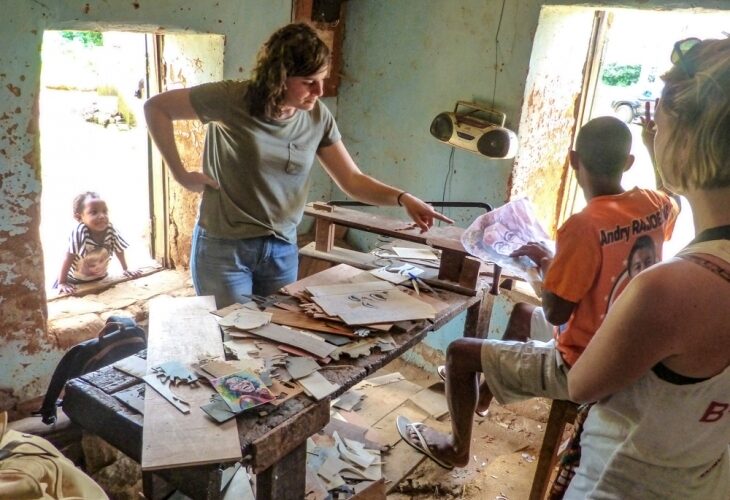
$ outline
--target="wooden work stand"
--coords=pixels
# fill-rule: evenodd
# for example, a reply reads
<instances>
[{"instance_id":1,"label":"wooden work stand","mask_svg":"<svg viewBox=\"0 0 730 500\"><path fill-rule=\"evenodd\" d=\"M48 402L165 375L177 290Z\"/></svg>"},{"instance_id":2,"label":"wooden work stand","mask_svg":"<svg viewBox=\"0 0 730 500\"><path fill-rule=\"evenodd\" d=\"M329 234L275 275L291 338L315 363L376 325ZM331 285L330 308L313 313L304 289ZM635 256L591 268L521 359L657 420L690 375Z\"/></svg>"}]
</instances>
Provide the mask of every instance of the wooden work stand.
<instances>
[{"instance_id":1,"label":"wooden work stand","mask_svg":"<svg viewBox=\"0 0 730 500\"><path fill-rule=\"evenodd\" d=\"M369 355L353 359L344 357L330 363L321 373L325 378L340 388L329 397L317 402L302 393L274 408L264 417L255 412L246 412L236 418L238 440L240 444L243 464L249 466L256 475L256 496L258 500L275 499L300 499L304 497L306 469L306 439L318 432L330 421L330 399L340 395L420 342L430 332L442 327L466 310L468 317L476 318L481 304L481 292L470 295L439 289L439 297L442 304L434 319L417 321L411 330L391 333L396 347L392 350L384 352L376 350ZM144 385L140 380L109 366L72 380L66 385L63 410L73 422L85 430L94 433L139 463L143 460L143 436L146 418L121 403L114 395L119 392ZM148 498L156 498L153 477L158 476L193 499L220 499L221 472L226 463L208 463L193 467L187 466L158 469L144 473L145 490ZM466 321L464 335L474 336L476 326L473 322Z\"/></svg>"},{"instance_id":2,"label":"wooden work stand","mask_svg":"<svg viewBox=\"0 0 730 500\"><path fill-rule=\"evenodd\" d=\"M441 251L441 258L437 278L433 283L441 287L467 294L475 294L479 286L479 276L482 265L482 261L469 255L461 243L461 236L465 229L455 226L433 227L426 233L421 233L420 229L402 220L331 205L324 203L310 203L305 208L305 214L315 218L315 240L313 249L318 253L309 255L318 258L326 258L321 254L344 253L334 245L335 226L337 225L427 245ZM307 246L301 252L307 256Z\"/></svg>"}]
</instances>

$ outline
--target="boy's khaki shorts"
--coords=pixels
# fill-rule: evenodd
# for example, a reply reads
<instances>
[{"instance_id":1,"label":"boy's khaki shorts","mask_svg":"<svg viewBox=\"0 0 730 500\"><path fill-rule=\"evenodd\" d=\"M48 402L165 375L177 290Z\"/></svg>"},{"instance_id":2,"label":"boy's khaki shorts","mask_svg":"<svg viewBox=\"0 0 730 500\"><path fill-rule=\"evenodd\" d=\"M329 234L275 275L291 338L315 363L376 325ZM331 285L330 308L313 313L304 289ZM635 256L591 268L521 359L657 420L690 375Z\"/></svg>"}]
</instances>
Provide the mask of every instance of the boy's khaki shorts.
<instances>
[{"instance_id":1,"label":"boy's khaki shorts","mask_svg":"<svg viewBox=\"0 0 730 500\"><path fill-rule=\"evenodd\" d=\"M544 342L531 340L527 342L484 340L481 350L481 361L484 378L493 395L499 403L505 404L536 397L546 397L552 399L569 400L567 381L568 368L555 346L555 341Z\"/></svg>"}]
</instances>

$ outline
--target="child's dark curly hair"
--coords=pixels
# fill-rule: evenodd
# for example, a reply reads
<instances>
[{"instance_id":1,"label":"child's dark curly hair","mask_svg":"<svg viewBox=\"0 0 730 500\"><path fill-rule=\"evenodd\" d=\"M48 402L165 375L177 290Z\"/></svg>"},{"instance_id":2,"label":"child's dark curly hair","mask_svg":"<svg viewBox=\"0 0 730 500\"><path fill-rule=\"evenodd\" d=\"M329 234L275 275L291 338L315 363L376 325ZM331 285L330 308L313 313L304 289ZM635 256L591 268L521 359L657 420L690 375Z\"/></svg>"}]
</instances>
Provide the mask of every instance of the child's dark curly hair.
<instances>
[{"instance_id":1,"label":"child's dark curly hair","mask_svg":"<svg viewBox=\"0 0 730 500\"><path fill-rule=\"evenodd\" d=\"M87 191L76 196L73 201L73 213L75 218L79 218L83 212L87 199L100 199L100 196L97 192Z\"/></svg>"},{"instance_id":2,"label":"child's dark curly hair","mask_svg":"<svg viewBox=\"0 0 730 500\"><path fill-rule=\"evenodd\" d=\"M287 77L313 75L330 63L330 50L317 34L313 27L305 23L292 23L276 31L259 50L256 66L253 71L247 96L249 111L252 115L274 117L278 115L284 99L286 88L285 83Z\"/></svg>"}]
</instances>

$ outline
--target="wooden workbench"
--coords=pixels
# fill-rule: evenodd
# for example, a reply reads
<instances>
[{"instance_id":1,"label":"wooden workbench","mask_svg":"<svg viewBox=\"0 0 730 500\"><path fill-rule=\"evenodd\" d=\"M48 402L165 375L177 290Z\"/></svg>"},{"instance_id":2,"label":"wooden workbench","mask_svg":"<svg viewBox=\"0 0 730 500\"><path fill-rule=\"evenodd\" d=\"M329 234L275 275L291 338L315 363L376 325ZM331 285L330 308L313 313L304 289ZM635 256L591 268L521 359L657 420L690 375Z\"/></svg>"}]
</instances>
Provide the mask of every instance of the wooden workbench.
<instances>
[{"instance_id":1,"label":"wooden workbench","mask_svg":"<svg viewBox=\"0 0 730 500\"><path fill-rule=\"evenodd\" d=\"M259 417L256 411L237 417L238 430L244 463L251 466L256 476L257 499L277 499L302 498L305 486L306 460L306 439L323 428L330 419L330 398L317 402L304 395L300 395L273 409L266 417ZM142 384L140 380L111 367L107 367L70 381L66 387L63 409L72 421L88 431L98 435L136 461L141 461L143 418L113 397L113 393ZM329 364L320 371L328 380L340 386L339 390L330 397L336 397L393 360L421 341L428 333L441 327L466 310L465 336L476 336L477 322L468 318L478 318L482 294L479 290L472 296L439 289L440 299L449 305L437 313L435 320L422 320L409 332L391 333L397 348L384 353L377 351L368 356L355 359L344 358ZM220 489L220 470L224 463L203 466L154 471L169 483L192 498L218 498ZM145 490L148 494L152 489L151 473L144 473Z\"/></svg>"}]
</instances>

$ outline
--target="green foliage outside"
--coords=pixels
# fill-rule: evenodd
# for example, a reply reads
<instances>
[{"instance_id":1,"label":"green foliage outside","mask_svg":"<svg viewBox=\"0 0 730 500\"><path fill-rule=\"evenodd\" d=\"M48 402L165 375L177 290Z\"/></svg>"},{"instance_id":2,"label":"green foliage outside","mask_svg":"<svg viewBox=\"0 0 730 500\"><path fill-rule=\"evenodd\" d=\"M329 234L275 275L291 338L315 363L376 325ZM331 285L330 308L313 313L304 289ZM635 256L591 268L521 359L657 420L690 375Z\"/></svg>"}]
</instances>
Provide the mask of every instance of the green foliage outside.
<instances>
[{"instance_id":1,"label":"green foliage outside","mask_svg":"<svg viewBox=\"0 0 730 500\"><path fill-rule=\"evenodd\" d=\"M611 86L617 86L626 87L638 83L642 67L640 64L636 65L620 65L612 62L604 67L601 79L604 84Z\"/></svg>"},{"instance_id":2,"label":"green foliage outside","mask_svg":"<svg viewBox=\"0 0 730 500\"><path fill-rule=\"evenodd\" d=\"M65 39L72 41L79 41L84 47L103 46L103 35L101 32L87 31L62 31L61 36Z\"/></svg>"},{"instance_id":3,"label":"green foliage outside","mask_svg":"<svg viewBox=\"0 0 730 500\"><path fill-rule=\"evenodd\" d=\"M125 123L127 123L129 127L136 127L136 118L125 99L121 96L118 96L118 100L117 103L119 112L122 116Z\"/></svg>"}]
</instances>

